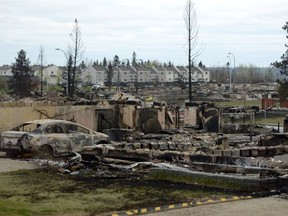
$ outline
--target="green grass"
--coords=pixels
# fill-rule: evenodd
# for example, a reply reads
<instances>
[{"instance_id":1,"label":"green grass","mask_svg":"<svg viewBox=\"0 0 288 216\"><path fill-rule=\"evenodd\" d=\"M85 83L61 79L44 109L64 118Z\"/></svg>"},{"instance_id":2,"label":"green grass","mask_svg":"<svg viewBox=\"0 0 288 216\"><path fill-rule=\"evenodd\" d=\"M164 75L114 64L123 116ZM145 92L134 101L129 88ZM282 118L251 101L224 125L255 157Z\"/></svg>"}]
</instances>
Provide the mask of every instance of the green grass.
<instances>
[{"instance_id":1,"label":"green grass","mask_svg":"<svg viewBox=\"0 0 288 216\"><path fill-rule=\"evenodd\" d=\"M286 115L280 115L278 116L268 116L266 119L265 117L259 118L260 117L255 118L255 123L258 124L263 124L274 125L278 125L279 122L280 126L282 126L284 121L284 117L285 119Z\"/></svg>"},{"instance_id":2,"label":"green grass","mask_svg":"<svg viewBox=\"0 0 288 216\"><path fill-rule=\"evenodd\" d=\"M191 200L198 197L208 196L216 193L220 195L221 193L213 191L206 191L199 187L189 185L172 183L156 180L132 179L105 179L92 177L61 175L55 171L41 170L27 170L7 173L0 173L0 215L26 216L37 215L75 215L75 216L100 214L100 213L147 207Z\"/></svg>"},{"instance_id":3,"label":"green grass","mask_svg":"<svg viewBox=\"0 0 288 216\"><path fill-rule=\"evenodd\" d=\"M258 114L255 118L255 123L258 124L262 124L277 125L279 122L281 127L282 124L283 125L284 118L286 117L286 113L282 114L275 115L267 114L266 118L264 113L262 114ZM226 107L230 106L239 107L244 107L244 101L242 100L235 100L231 101L226 101L216 102L216 106L217 105L221 107ZM261 100L247 100L249 101L245 101L245 106L259 106L260 110L262 105L262 104Z\"/></svg>"},{"instance_id":4,"label":"green grass","mask_svg":"<svg viewBox=\"0 0 288 216\"><path fill-rule=\"evenodd\" d=\"M231 101L223 101L215 102L215 104L222 107L229 106L241 107L248 106L259 106L261 108L262 103L261 100L235 100Z\"/></svg>"}]
</instances>

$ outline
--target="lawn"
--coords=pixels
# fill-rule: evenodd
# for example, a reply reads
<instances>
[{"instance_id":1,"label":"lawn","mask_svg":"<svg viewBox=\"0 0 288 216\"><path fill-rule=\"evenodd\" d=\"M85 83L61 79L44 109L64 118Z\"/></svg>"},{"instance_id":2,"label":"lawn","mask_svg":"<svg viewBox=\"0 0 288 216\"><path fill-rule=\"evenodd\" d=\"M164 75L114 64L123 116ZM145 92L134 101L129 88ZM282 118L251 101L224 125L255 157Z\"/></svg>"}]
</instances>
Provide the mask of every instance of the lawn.
<instances>
[{"instance_id":1,"label":"lawn","mask_svg":"<svg viewBox=\"0 0 288 216\"><path fill-rule=\"evenodd\" d=\"M238 107L251 106L259 106L259 108L261 108L261 104L262 104L261 100L244 100L246 101L242 100L233 100L229 101L221 101L215 102L216 104L217 105L221 107L230 106Z\"/></svg>"},{"instance_id":2,"label":"lawn","mask_svg":"<svg viewBox=\"0 0 288 216\"><path fill-rule=\"evenodd\" d=\"M186 184L178 184L165 181L155 180L145 180L142 178L97 178L92 176L84 177L82 175L74 176L60 174L55 170L46 170L29 170L4 173L0 173L0 215L28 216L35 215L73 215L77 216L88 215L94 215L108 212L139 208L149 207L192 200L198 198L213 195L222 195L221 191L206 190L200 187Z\"/></svg>"},{"instance_id":3,"label":"lawn","mask_svg":"<svg viewBox=\"0 0 288 216\"><path fill-rule=\"evenodd\" d=\"M257 113L255 117L255 123L257 124L274 125L278 125L278 122L282 127L284 119L286 117L287 113L282 113L274 114L270 112L267 112L265 115L265 112L261 112L263 113ZM249 107L253 106L257 106L261 109L262 104L261 100L245 100L247 101L239 100L235 100L231 101L226 101L216 102L216 104L220 107L230 107L228 106L241 107L247 106Z\"/></svg>"}]
</instances>

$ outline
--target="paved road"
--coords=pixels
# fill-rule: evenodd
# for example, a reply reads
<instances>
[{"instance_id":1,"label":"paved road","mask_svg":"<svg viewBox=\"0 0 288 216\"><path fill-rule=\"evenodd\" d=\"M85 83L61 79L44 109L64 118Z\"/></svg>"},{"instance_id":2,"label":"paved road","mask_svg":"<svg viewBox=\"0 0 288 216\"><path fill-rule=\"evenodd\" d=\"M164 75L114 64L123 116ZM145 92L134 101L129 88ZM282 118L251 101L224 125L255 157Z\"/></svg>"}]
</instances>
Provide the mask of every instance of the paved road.
<instances>
[{"instance_id":1,"label":"paved road","mask_svg":"<svg viewBox=\"0 0 288 216\"><path fill-rule=\"evenodd\" d=\"M265 197L267 198L262 198L237 201L206 205L180 209L148 214L145 216L179 216L177 215L186 216L245 216L288 216L288 200L272 197Z\"/></svg>"},{"instance_id":2,"label":"paved road","mask_svg":"<svg viewBox=\"0 0 288 216\"><path fill-rule=\"evenodd\" d=\"M24 169L34 169L38 167L37 165L31 162L23 160L13 159L5 158L1 158L2 157L6 154L2 152L0 152L0 168L0 172L6 172L19 170Z\"/></svg>"}]
</instances>

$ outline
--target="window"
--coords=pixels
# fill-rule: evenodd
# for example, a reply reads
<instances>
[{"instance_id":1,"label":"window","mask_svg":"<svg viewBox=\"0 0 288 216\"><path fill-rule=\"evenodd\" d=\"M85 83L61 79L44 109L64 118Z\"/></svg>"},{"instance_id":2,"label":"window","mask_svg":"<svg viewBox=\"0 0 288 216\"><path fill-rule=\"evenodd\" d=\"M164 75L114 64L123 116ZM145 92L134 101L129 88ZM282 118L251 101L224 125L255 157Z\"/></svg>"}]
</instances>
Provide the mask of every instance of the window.
<instances>
[{"instance_id":1,"label":"window","mask_svg":"<svg viewBox=\"0 0 288 216\"><path fill-rule=\"evenodd\" d=\"M66 127L68 129L69 133L77 132L78 130L78 129L77 125L69 124L67 124Z\"/></svg>"},{"instance_id":2,"label":"window","mask_svg":"<svg viewBox=\"0 0 288 216\"><path fill-rule=\"evenodd\" d=\"M87 129L77 125L71 124L67 124L66 126L70 134L71 133L77 133L77 132L89 134L89 130L87 130Z\"/></svg>"},{"instance_id":3,"label":"window","mask_svg":"<svg viewBox=\"0 0 288 216\"><path fill-rule=\"evenodd\" d=\"M25 123L11 130L26 132L30 132L35 130L40 126L37 124L32 123L30 124Z\"/></svg>"},{"instance_id":4,"label":"window","mask_svg":"<svg viewBox=\"0 0 288 216\"><path fill-rule=\"evenodd\" d=\"M62 129L61 125L48 125L48 126L44 128L44 132L47 133L63 133L63 127Z\"/></svg>"}]
</instances>

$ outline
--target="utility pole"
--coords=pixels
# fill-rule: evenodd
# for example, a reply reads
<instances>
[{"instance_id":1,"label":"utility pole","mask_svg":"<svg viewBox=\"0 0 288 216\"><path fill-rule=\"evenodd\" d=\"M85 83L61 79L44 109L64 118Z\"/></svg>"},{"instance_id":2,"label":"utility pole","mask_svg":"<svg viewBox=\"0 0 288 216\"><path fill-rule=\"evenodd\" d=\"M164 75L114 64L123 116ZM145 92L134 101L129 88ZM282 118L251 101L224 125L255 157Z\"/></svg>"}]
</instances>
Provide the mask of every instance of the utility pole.
<instances>
[{"instance_id":1,"label":"utility pole","mask_svg":"<svg viewBox=\"0 0 288 216\"><path fill-rule=\"evenodd\" d=\"M41 44L40 51L40 56L39 54L40 61L40 94L42 98L43 95L43 57L44 49L42 45Z\"/></svg>"},{"instance_id":2,"label":"utility pole","mask_svg":"<svg viewBox=\"0 0 288 216\"><path fill-rule=\"evenodd\" d=\"M236 77L235 73L236 73L235 69L236 71L235 66L235 57L233 53L229 52L229 55L232 55L234 62L233 76L233 90L235 87L235 75Z\"/></svg>"}]
</instances>

